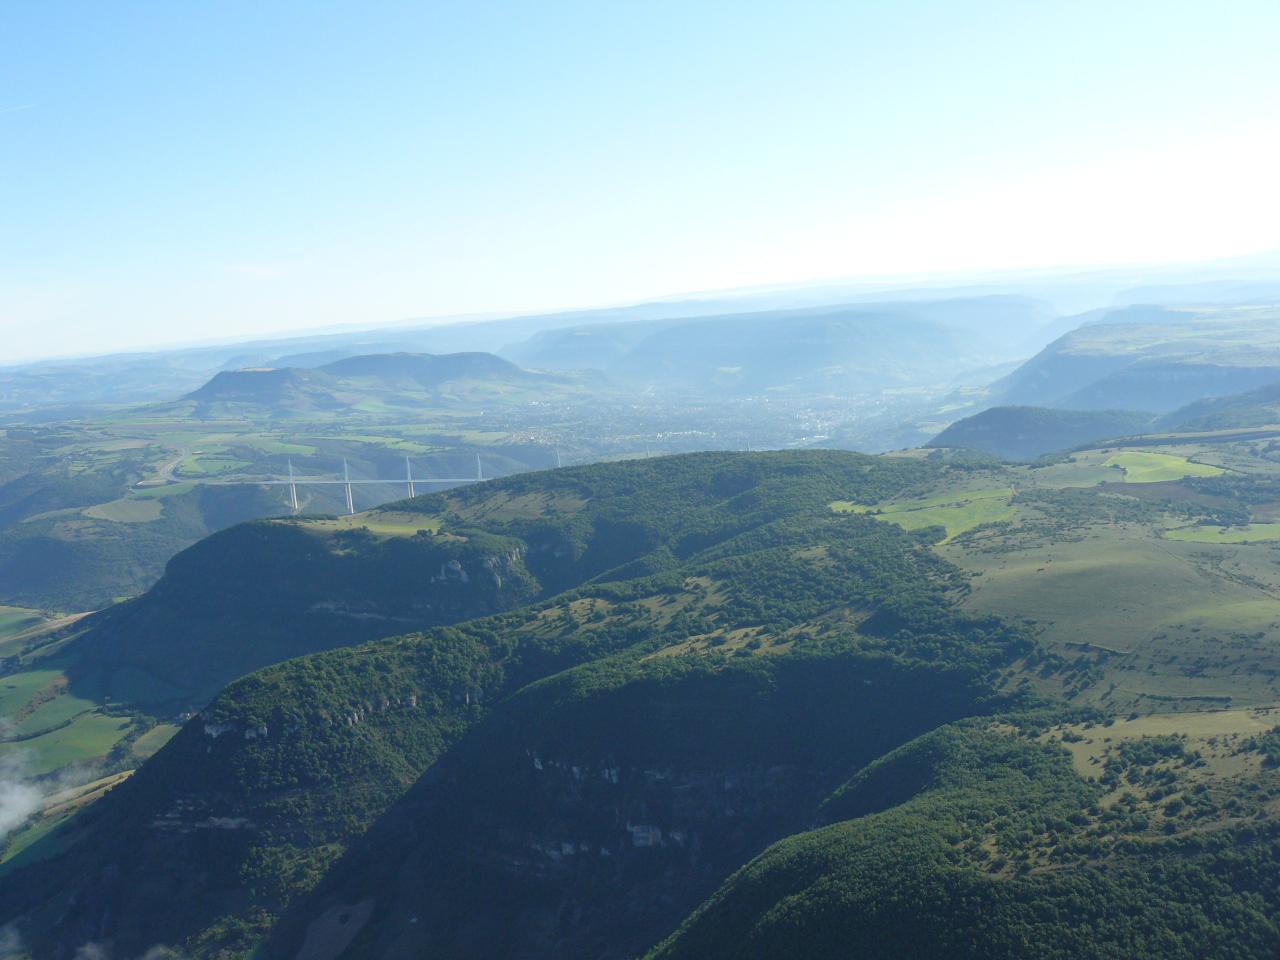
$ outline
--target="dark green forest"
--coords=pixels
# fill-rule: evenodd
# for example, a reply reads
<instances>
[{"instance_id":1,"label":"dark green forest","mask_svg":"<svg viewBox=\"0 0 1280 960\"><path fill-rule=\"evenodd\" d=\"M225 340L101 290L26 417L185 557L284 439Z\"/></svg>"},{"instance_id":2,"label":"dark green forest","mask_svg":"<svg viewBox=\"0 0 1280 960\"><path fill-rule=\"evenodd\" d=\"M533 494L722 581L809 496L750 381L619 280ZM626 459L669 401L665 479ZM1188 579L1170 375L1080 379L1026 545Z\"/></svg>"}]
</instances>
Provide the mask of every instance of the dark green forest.
<instances>
[{"instance_id":1,"label":"dark green forest","mask_svg":"<svg viewBox=\"0 0 1280 960\"><path fill-rule=\"evenodd\" d=\"M1208 788L1201 753L1177 737L1106 739L1114 719L1093 708L1066 708L1027 681L1030 666L1048 676L1066 662L1045 655L1031 625L965 609L972 579L933 548L940 528L909 529L829 505L918 497L941 485L982 483L992 465L981 460L804 453L694 455L528 474L390 505L353 524L325 518L240 524L178 555L146 596L93 618L65 640L71 683L110 689L120 662L145 664L157 682L137 695L150 709L227 684L153 759L0 871L1 912L39 957L71 957L85 943L105 943L125 957L165 943L194 956L719 957L1265 957L1280 949L1272 800L1280 797L1273 732L1230 747L1257 779ZM1162 509L1143 501L1070 491L1029 493L1019 503L1080 523L1145 523ZM1095 773L1083 777L1069 749L1090 737L1107 749ZM1249 498L1211 477L1212 496Z\"/></svg>"}]
</instances>

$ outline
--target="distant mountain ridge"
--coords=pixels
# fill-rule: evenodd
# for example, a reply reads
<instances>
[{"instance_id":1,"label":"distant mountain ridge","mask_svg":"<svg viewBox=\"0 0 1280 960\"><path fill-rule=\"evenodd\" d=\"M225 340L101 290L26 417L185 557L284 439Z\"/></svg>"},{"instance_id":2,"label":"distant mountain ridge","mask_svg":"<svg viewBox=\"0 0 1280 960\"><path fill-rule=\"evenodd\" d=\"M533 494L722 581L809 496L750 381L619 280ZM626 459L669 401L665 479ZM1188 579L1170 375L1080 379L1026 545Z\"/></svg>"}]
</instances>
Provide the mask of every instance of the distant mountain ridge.
<instances>
[{"instance_id":1,"label":"distant mountain ridge","mask_svg":"<svg viewBox=\"0 0 1280 960\"><path fill-rule=\"evenodd\" d=\"M991 387L993 406L955 422L929 441L927 446L975 449L1008 459L1023 460L1089 443L1156 430L1205 430L1266 425L1280 421L1280 305L1199 308L1138 305L1079 316L1080 323Z\"/></svg>"},{"instance_id":2,"label":"distant mountain ridge","mask_svg":"<svg viewBox=\"0 0 1280 960\"><path fill-rule=\"evenodd\" d=\"M522 364L545 369L597 369L625 381L688 389L727 389L740 392L807 389L856 391L902 385L922 378L951 379L968 371L1018 356L1020 347L1053 317L1045 304L1024 297L992 296L941 301L864 303L671 320L639 321L564 328L540 332L524 342L506 347L502 353Z\"/></svg>"},{"instance_id":3,"label":"distant mountain ridge","mask_svg":"<svg viewBox=\"0 0 1280 960\"><path fill-rule=\"evenodd\" d=\"M466 392L532 386L562 387L570 383L566 377L525 370L492 353L468 352L441 355L403 352L342 357L315 367L254 367L220 372L199 388L181 399L195 404L193 414L198 417L222 416L229 407L247 406L265 414L284 415L344 410L380 395L397 404L409 402L415 395L437 402L447 401L452 387Z\"/></svg>"},{"instance_id":4,"label":"distant mountain ridge","mask_svg":"<svg viewBox=\"0 0 1280 960\"><path fill-rule=\"evenodd\" d=\"M53 407L160 402L193 390L218 371L251 366L318 366L344 356L402 351L440 353L479 350L503 353L543 331L619 323L747 314L753 312L891 304L899 308L921 309L922 305L974 301L994 297L1020 298L1040 303L1051 321L1012 345L1023 356L1098 313L1132 304L1221 304L1275 299L1277 260L1274 253L1205 263L1074 271L1055 270L986 277L975 276L883 282L838 280L702 293L611 307L564 310L538 314L436 318L374 327L306 332L234 343L147 350L100 356L45 360L0 367L0 413ZM1002 337L999 317L989 327L983 320L965 329L986 328L990 335Z\"/></svg>"},{"instance_id":5,"label":"distant mountain ridge","mask_svg":"<svg viewBox=\"0 0 1280 960\"><path fill-rule=\"evenodd\" d=\"M1255 389L1197 401L1170 413L1159 422L1164 429L1190 430L1216 430L1280 424L1280 380Z\"/></svg>"},{"instance_id":6,"label":"distant mountain ridge","mask_svg":"<svg viewBox=\"0 0 1280 960\"><path fill-rule=\"evenodd\" d=\"M951 447L977 450L1010 460L1031 460L1046 454L1101 440L1137 434L1145 431L1154 422L1150 414L1132 411L1081 411L1031 407L1003 406L991 408L952 424L925 445L932 448Z\"/></svg>"},{"instance_id":7,"label":"distant mountain ridge","mask_svg":"<svg viewBox=\"0 0 1280 960\"><path fill-rule=\"evenodd\" d=\"M383 354L367 354L340 359L326 364L318 368L324 373L339 378L369 377L387 379L410 378L426 386L432 386L463 377L508 378L514 380L545 380L545 376L523 369L492 353L472 351L446 354L419 354L403 352Z\"/></svg>"},{"instance_id":8,"label":"distant mountain ridge","mask_svg":"<svg viewBox=\"0 0 1280 960\"><path fill-rule=\"evenodd\" d=\"M219 372L205 384L181 399L211 402L277 403L298 395L310 392L318 397L325 395L333 380L316 370L286 367L282 368L249 368Z\"/></svg>"},{"instance_id":9,"label":"distant mountain ridge","mask_svg":"<svg viewBox=\"0 0 1280 960\"><path fill-rule=\"evenodd\" d=\"M1190 402L1263 386L1280 378L1280 306L1263 305L1236 308L1161 310L1162 322L1087 324L1061 337L991 388L994 401L1003 406L1033 406L1083 410L1143 410L1154 414L1170 412Z\"/></svg>"}]
</instances>

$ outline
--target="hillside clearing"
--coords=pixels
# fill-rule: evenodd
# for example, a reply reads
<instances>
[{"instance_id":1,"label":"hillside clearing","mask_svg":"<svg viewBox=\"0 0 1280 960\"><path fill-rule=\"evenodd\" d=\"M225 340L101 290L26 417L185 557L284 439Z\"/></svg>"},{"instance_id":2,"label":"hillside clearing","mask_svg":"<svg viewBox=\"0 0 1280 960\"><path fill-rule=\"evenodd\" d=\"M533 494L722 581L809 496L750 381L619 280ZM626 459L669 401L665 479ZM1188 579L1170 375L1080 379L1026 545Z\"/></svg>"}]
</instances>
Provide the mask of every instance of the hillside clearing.
<instances>
[{"instance_id":1,"label":"hillside clearing","mask_svg":"<svg viewBox=\"0 0 1280 960\"><path fill-rule=\"evenodd\" d=\"M1192 542L1209 543L1242 544L1280 539L1280 523L1252 523L1241 526L1221 527L1204 524L1168 530L1164 535L1166 539Z\"/></svg>"},{"instance_id":2,"label":"hillside clearing","mask_svg":"<svg viewBox=\"0 0 1280 960\"><path fill-rule=\"evenodd\" d=\"M82 511L85 516L120 523L144 523L160 519L163 507L159 498L152 497L148 498L124 498L92 506Z\"/></svg>"},{"instance_id":3,"label":"hillside clearing","mask_svg":"<svg viewBox=\"0 0 1280 960\"><path fill-rule=\"evenodd\" d=\"M1111 455L1102 465L1116 467L1123 471L1124 481L1128 483L1147 483L1182 479L1186 477L1207 477L1220 475L1226 472L1222 468L1192 461L1187 458L1170 454L1135 451L1123 451Z\"/></svg>"},{"instance_id":4,"label":"hillside clearing","mask_svg":"<svg viewBox=\"0 0 1280 960\"><path fill-rule=\"evenodd\" d=\"M946 531L946 542L961 534L983 524L1006 521L1016 516L1017 510L1009 503L1015 491L1010 487L1000 487L945 494L937 496L912 500L892 501L873 507L846 501L835 501L829 505L833 511L847 513L866 513L910 531L935 526L943 526Z\"/></svg>"},{"instance_id":5,"label":"hillside clearing","mask_svg":"<svg viewBox=\"0 0 1280 960\"><path fill-rule=\"evenodd\" d=\"M70 724L32 740L19 743L0 743L0 757L21 753L26 757L27 768L31 775L41 776L71 764L94 760L105 755L125 734L133 721L129 718L90 713L80 717Z\"/></svg>"},{"instance_id":6,"label":"hillside clearing","mask_svg":"<svg viewBox=\"0 0 1280 960\"><path fill-rule=\"evenodd\" d=\"M322 519L309 519L304 522L307 529L328 533L364 529L378 537L411 537L422 531L436 532L440 526L442 519L424 514L372 511L352 515Z\"/></svg>"}]
</instances>

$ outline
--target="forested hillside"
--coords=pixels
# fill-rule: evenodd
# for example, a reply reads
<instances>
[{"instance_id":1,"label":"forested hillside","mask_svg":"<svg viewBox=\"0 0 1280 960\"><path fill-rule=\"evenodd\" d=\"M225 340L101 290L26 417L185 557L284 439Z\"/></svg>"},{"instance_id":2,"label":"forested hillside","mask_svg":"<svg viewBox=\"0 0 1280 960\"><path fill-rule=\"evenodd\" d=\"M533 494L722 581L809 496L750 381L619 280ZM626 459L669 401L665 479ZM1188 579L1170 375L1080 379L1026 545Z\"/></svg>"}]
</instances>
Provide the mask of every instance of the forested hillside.
<instances>
[{"instance_id":1,"label":"forested hillside","mask_svg":"<svg viewBox=\"0 0 1280 960\"><path fill-rule=\"evenodd\" d=\"M484 615L562 591L604 574L619 578L663 570L697 550L781 516L817 510L840 492L855 488L875 497L925 480L936 471L931 465L815 452L787 458L741 458L720 454L533 474L387 506L353 518L260 521L237 526L207 539L173 558L157 585L142 597L79 622L58 655L72 661L71 683L89 694L171 709L205 701L227 682L258 667L301 654Z\"/></svg>"},{"instance_id":2,"label":"forested hillside","mask_svg":"<svg viewBox=\"0 0 1280 960\"><path fill-rule=\"evenodd\" d=\"M1280 852L1275 658L1267 639L1280 625L1260 544L1229 539L1231 529L1279 537L1266 520L1280 498L1264 441L1224 439L1196 446L1105 448L1018 468L938 450L889 458L832 452L691 455L533 473L410 500L351 518L261 522L237 527L177 557L153 592L64 642L89 678L132 656L189 678L265 665L231 682L138 771L0 864L0 914L39 958L69 958L90 942L132 957L163 943L197 957L627 957L848 956L850 951L905 957L1271 957L1280 946L1280 897L1271 881Z\"/></svg>"},{"instance_id":3,"label":"forested hillside","mask_svg":"<svg viewBox=\"0 0 1280 960\"><path fill-rule=\"evenodd\" d=\"M1175 825L1153 837L1149 813L1098 805L1103 789L1083 783L1063 750L1028 741L1017 726L968 723L929 734L871 765L833 795L824 812L832 824L781 841L739 871L671 937L649 955L652 960L804 957L822 959L866 955L923 958L1049 958L1063 960L1086 957L1253 958L1273 955L1280 944L1280 911L1273 879L1280 866L1280 832L1273 823L1232 825L1225 831L1190 837ZM1180 744L1153 745L1154 759L1183 759Z\"/></svg>"},{"instance_id":4,"label":"forested hillside","mask_svg":"<svg viewBox=\"0 0 1280 960\"><path fill-rule=\"evenodd\" d=\"M976 450L1009 460L1032 460L1043 455L1106 439L1129 436L1143 432L1152 422L1152 417L1146 413L1126 411L1080 411L1030 407L994 407L953 423L926 445L932 447L950 447Z\"/></svg>"},{"instance_id":5,"label":"forested hillside","mask_svg":"<svg viewBox=\"0 0 1280 960\"><path fill-rule=\"evenodd\" d=\"M272 915L318 880L326 866L472 723L517 688L581 662L628 650L627 662L660 652L671 665L801 653L868 659L871 678L918 661L955 674L956 693L940 699L949 715L984 694L983 676L1022 650L1026 639L995 621L962 619L944 597L960 583L920 538L870 519L833 514L826 505L838 496L877 497L925 483L940 467L920 461L884 460L849 454L703 455L528 475L397 506L398 511L441 521L431 538L519 536L547 594L594 577L596 583L569 594L446 630L297 659L236 682L138 773L61 833L29 849L25 859L52 858L11 874L5 900L35 911L27 924L51 949L102 936L100 917L111 916L110 935L143 950L147 939L236 944L261 933ZM175 595L196 614L209 570L177 564L147 602ZM80 888L69 916L46 899L72 876L94 875L111 863L121 882ZM248 565L222 596L275 594ZM180 864L191 901L175 910L173 869ZM877 737L905 739L919 721L903 718ZM280 523L284 544L313 534ZM231 533L257 537L260 525ZM56 908L64 921L47 928Z\"/></svg>"},{"instance_id":6,"label":"forested hillside","mask_svg":"<svg viewBox=\"0 0 1280 960\"><path fill-rule=\"evenodd\" d=\"M1280 423L1280 383L1271 383L1256 389L1198 400L1166 415L1160 422L1163 428L1173 430L1213 430L1264 426Z\"/></svg>"}]
</instances>

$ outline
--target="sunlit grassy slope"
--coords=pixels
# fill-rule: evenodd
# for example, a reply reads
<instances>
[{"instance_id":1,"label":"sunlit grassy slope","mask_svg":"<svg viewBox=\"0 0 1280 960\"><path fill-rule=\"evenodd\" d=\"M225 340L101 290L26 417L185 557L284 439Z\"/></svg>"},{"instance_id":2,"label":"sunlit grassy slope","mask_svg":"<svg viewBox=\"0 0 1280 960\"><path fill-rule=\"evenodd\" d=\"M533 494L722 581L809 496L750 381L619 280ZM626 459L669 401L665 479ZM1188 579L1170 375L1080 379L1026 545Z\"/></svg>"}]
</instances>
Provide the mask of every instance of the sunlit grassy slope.
<instances>
[{"instance_id":1,"label":"sunlit grassy slope","mask_svg":"<svg viewBox=\"0 0 1280 960\"><path fill-rule=\"evenodd\" d=\"M1061 463L1003 470L1015 488L1016 517L954 537L938 549L973 576L964 603L973 610L1021 618L1033 623L1051 658L1028 675L1033 685L1112 710L1182 711L1280 701L1280 580L1267 540L1280 535L1280 524L1269 522L1280 494L1278 465L1260 455L1262 445L1226 437L1176 445L1177 454L1126 448L1079 452ZM1250 513L1267 519L1249 523ZM1231 463L1230 472L1213 463Z\"/></svg>"},{"instance_id":2,"label":"sunlit grassy slope","mask_svg":"<svg viewBox=\"0 0 1280 960\"><path fill-rule=\"evenodd\" d=\"M874 507L856 504L848 501L836 501L830 506L837 512L868 513L908 530L914 530L937 526L945 527L947 540L982 524L1010 520L1016 515L1016 509L1009 504L1014 492L1013 487L995 487L983 489L960 491L911 500L889 501Z\"/></svg>"},{"instance_id":3,"label":"sunlit grassy slope","mask_svg":"<svg viewBox=\"0 0 1280 960\"><path fill-rule=\"evenodd\" d=\"M1130 450L1113 454L1102 465L1116 467L1123 471L1124 482L1135 483L1147 483L1181 479L1185 477L1203 477L1220 475L1224 472L1221 468L1207 464L1193 462L1186 458L1169 454Z\"/></svg>"},{"instance_id":4,"label":"sunlit grassy slope","mask_svg":"<svg viewBox=\"0 0 1280 960\"><path fill-rule=\"evenodd\" d=\"M102 757L125 736L132 724L129 717L115 717L94 713L88 713L43 735L36 740L13 743L0 743L0 756L22 752L25 770L32 775L40 776L70 765Z\"/></svg>"},{"instance_id":5,"label":"sunlit grassy slope","mask_svg":"<svg viewBox=\"0 0 1280 960\"><path fill-rule=\"evenodd\" d=\"M1268 542L1280 538L1280 465L1265 456L1265 440L1214 436L1194 439L1172 437L1164 450L1115 447L1081 451L1049 464L945 471L935 490L871 505L839 500L832 510L864 513L911 530L938 524L947 530L937 549L971 576L962 602L971 610L1028 621L1045 644L1049 659L1017 677L1046 692L1113 710L1183 711L1269 703L1280 699L1280 577Z\"/></svg>"},{"instance_id":6,"label":"sunlit grassy slope","mask_svg":"<svg viewBox=\"0 0 1280 960\"><path fill-rule=\"evenodd\" d=\"M1168 530L1165 534L1166 539L1205 543L1252 543L1280 539L1280 523L1251 523L1243 525L1222 527L1204 524Z\"/></svg>"},{"instance_id":7,"label":"sunlit grassy slope","mask_svg":"<svg viewBox=\"0 0 1280 960\"><path fill-rule=\"evenodd\" d=\"M5 638L10 637L40 623L42 618L37 611L24 608L0 605L0 642Z\"/></svg>"}]
</instances>

